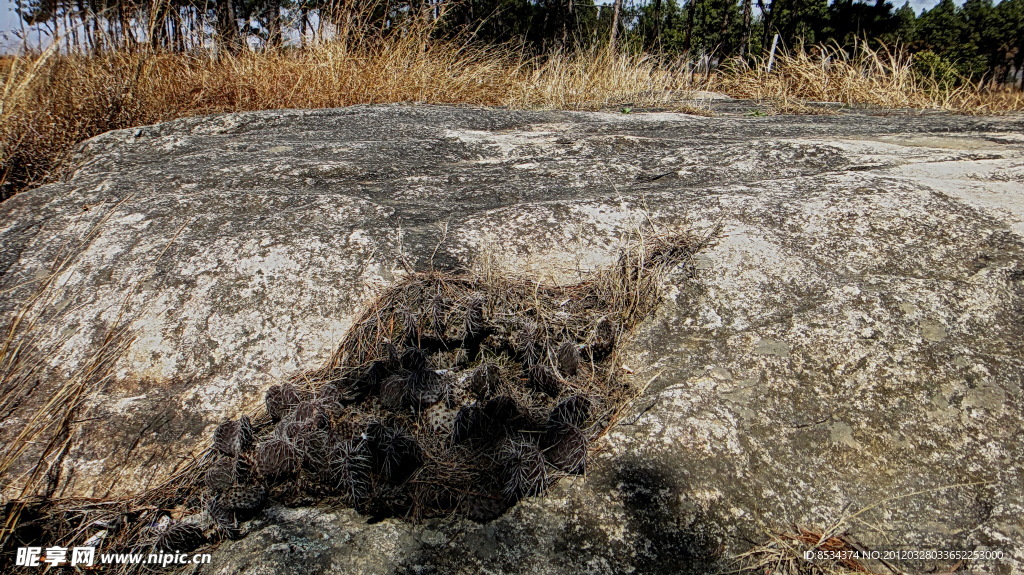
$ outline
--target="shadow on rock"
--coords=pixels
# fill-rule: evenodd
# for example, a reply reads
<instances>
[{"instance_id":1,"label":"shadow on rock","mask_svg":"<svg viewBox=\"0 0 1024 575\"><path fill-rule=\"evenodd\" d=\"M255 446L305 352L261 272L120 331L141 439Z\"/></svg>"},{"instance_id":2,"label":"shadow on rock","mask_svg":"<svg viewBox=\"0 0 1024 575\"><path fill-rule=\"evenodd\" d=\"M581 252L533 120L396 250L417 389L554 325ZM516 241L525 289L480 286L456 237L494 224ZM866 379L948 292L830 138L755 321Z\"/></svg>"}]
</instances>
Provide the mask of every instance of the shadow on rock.
<instances>
[{"instance_id":1,"label":"shadow on rock","mask_svg":"<svg viewBox=\"0 0 1024 575\"><path fill-rule=\"evenodd\" d=\"M672 476L653 465L640 462L622 462L615 472L615 479L627 517L627 532L636 535L633 542L637 572L651 574L705 573L717 571L724 543L724 532L716 520L705 510L681 497L684 491Z\"/></svg>"}]
</instances>

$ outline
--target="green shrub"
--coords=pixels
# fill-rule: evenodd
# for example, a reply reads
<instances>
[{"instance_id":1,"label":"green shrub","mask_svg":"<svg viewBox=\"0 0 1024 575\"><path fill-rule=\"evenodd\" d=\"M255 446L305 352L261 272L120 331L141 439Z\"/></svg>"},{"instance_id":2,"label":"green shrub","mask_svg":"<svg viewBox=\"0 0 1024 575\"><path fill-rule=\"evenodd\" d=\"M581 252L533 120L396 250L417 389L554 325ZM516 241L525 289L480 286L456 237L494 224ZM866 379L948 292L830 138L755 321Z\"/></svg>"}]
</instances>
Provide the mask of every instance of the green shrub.
<instances>
[{"instance_id":1,"label":"green shrub","mask_svg":"<svg viewBox=\"0 0 1024 575\"><path fill-rule=\"evenodd\" d=\"M954 63L929 50L915 53L912 58L913 71L920 79L933 82L942 90L949 90L961 85L965 80Z\"/></svg>"}]
</instances>

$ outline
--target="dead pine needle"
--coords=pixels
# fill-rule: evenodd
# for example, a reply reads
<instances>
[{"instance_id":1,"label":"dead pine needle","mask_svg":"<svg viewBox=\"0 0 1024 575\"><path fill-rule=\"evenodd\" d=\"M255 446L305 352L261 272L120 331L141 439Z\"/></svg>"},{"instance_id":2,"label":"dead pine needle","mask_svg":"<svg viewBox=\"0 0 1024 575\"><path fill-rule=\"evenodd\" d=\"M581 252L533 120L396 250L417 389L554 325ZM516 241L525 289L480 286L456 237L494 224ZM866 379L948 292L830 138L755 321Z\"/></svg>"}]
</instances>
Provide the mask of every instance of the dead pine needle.
<instances>
[{"instance_id":1,"label":"dead pine needle","mask_svg":"<svg viewBox=\"0 0 1024 575\"><path fill-rule=\"evenodd\" d=\"M483 522L496 518L522 498L540 495L563 476L584 476L598 440L639 391L620 376L619 347L659 303L666 273L687 268L693 255L715 239L715 231L702 237L687 233L642 235L611 267L590 274L577 284L553 286L479 267L470 271L413 273L386 289L360 315L327 364L268 388L263 404L242 418L221 423L201 459L182 463L172 481L125 500L53 500L44 496L22 498L6 508L5 550L45 538L47 544L79 545L103 532L99 552L137 553L173 543L177 551L195 551L243 534L243 524L272 502L352 507L369 517L396 517L415 521L456 514Z\"/></svg>"}]
</instances>

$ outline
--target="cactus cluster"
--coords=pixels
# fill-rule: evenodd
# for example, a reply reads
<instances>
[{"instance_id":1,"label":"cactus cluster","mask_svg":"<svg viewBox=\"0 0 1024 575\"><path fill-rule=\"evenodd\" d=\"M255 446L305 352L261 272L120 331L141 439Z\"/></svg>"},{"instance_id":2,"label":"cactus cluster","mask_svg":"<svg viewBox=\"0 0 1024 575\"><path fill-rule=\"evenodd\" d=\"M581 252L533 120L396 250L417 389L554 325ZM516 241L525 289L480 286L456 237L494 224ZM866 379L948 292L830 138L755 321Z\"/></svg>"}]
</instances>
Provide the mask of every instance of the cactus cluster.
<instances>
[{"instance_id":1,"label":"cactus cluster","mask_svg":"<svg viewBox=\"0 0 1024 575\"><path fill-rule=\"evenodd\" d=\"M607 406L618 388L607 361L620 328L591 304L567 305L566 299L512 297L467 281L453 282L440 278L421 278L393 294L387 305L376 309L352 332L334 366L306 376L302 385L292 382L270 386L265 395L265 414L256 430L248 417L224 422L214 433L211 460L205 473L209 513L224 536L235 536L239 524L271 500L287 502L332 498L369 515L425 517L459 512L482 522L494 518L522 497L538 495L561 476L585 473L588 447L607 422Z\"/></svg>"},{"instance_id":2,"label":"cactus cluster","mask_svg":"<svg viewBox=\"0 0 1024 575\"><path fill-rule=\"evenodd\" d=\"M561 477L586 473L590 448L634 391L619 378L615 351L624 334L652 311L660 299L660 275L693 253L701 244L688 236L666 237L624 253L616 267L578 284L556 287L486 275L415 274L384 292L357 321L326 366L266 390L264 413L223 423L214 433L212 455L206 470L207 507L220 533L234 537L240 524L271 500L287 504L323 501L350 506L367 515L421 518L457 513L479 521L493 520L521 498L540 495Z\"/></svg>"}]
</instances>

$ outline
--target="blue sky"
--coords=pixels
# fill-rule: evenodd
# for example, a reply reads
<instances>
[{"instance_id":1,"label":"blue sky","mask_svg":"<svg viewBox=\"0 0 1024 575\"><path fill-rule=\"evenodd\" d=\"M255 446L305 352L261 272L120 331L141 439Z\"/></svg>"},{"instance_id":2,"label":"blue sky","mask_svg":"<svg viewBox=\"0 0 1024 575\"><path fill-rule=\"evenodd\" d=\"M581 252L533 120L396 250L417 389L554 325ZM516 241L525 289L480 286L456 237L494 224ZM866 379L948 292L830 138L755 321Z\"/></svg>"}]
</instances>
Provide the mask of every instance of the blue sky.
<instances>
[{"instance_id":1,"label":"blue sky","mask_svg":"<svg viewBox=\"0 0 1024 575\"><path fill-rule=\"evenodd\" d=\"M0 52L6 51L12 47L17 46L18 42L11 33L20 29L20 23L15 10L16 5L14 0L0 0ZM910 4L919 13L924 9L933 6L938 3L938 0L911 0ZM904 1L898 0L890 0L897 7L902 5ZM957 4L962 4L962 0L956 0ZM598 3L608 3L609 0L604 2L598 0Z\"/></svg>"}]
</instances>

